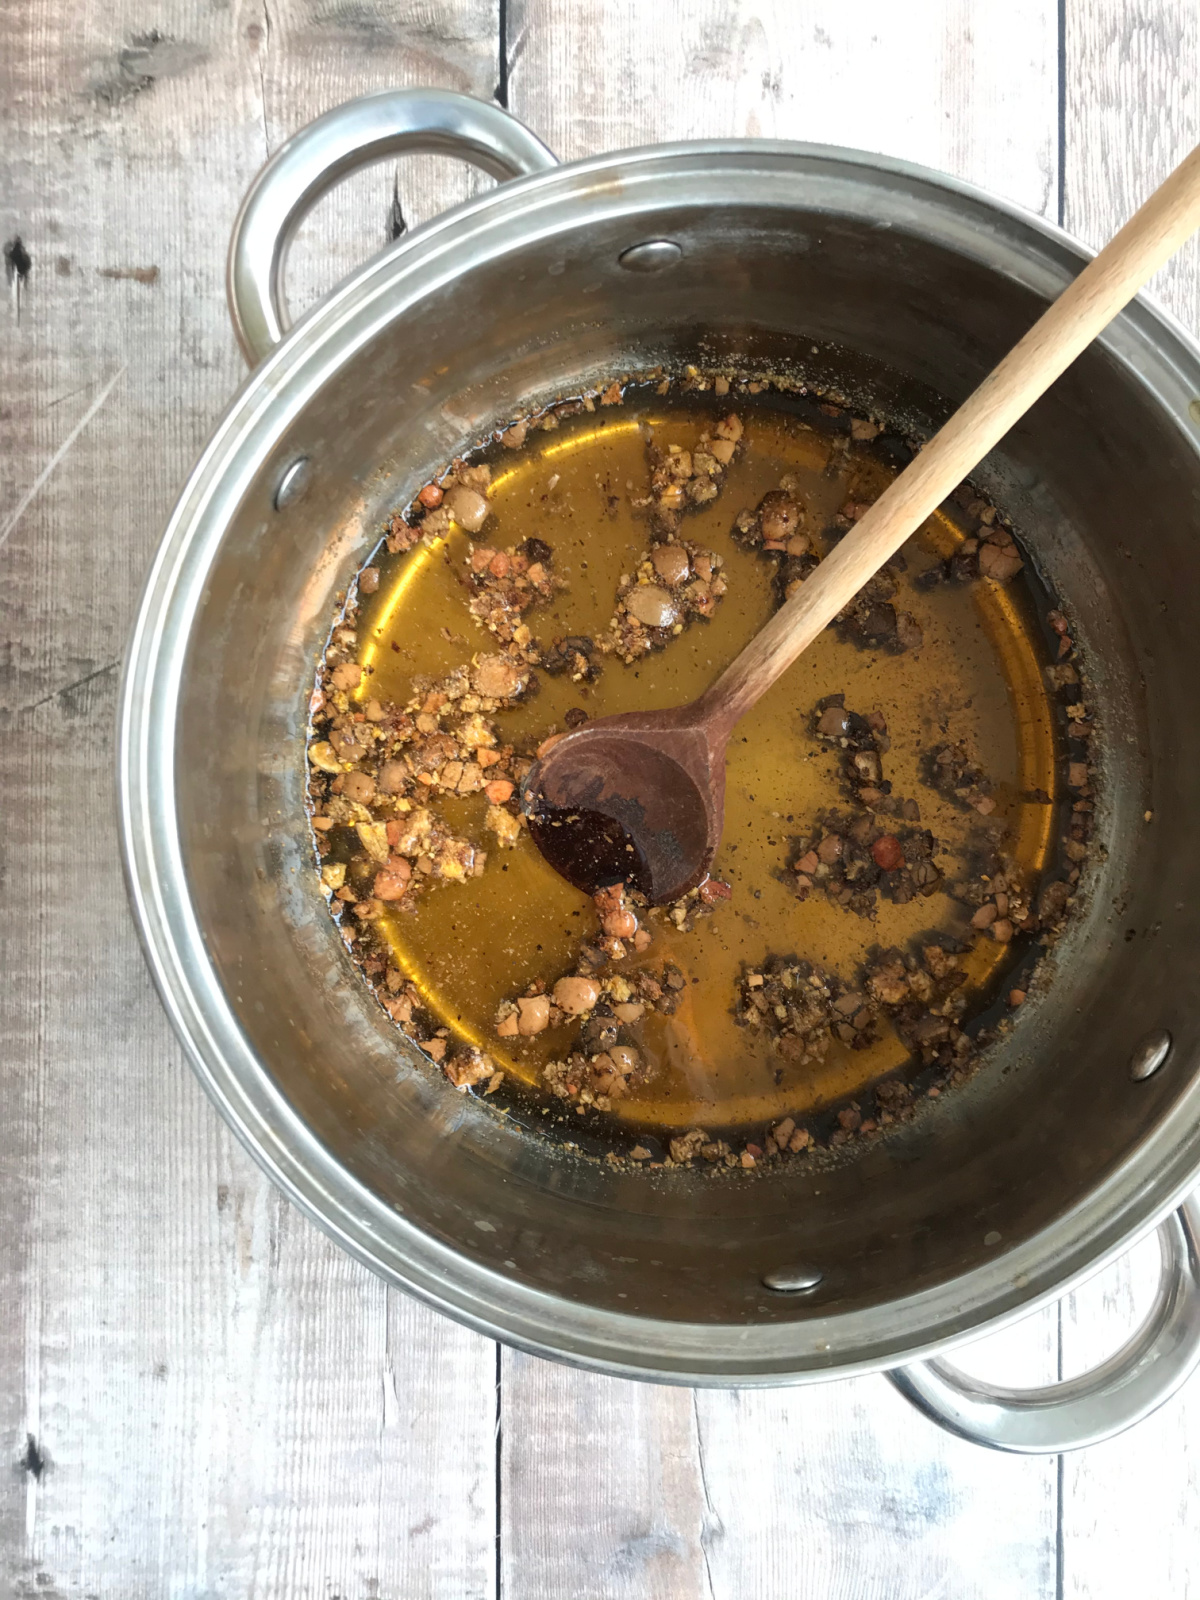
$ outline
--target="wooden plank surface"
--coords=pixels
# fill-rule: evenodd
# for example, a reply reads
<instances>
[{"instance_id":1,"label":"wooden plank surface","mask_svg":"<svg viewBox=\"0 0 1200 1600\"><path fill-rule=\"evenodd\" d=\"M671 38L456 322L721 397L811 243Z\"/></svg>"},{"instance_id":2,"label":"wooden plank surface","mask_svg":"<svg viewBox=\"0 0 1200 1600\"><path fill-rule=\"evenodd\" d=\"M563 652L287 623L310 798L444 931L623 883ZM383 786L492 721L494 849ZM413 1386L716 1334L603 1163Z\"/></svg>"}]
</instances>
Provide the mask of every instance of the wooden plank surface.
<instances>
[{"instance_id":1,"label":"wooden plank surface","mask_svg":"<svg viewBox=\"0 0 1200 1600\"><path fill-rule=\"evenodd\" d=\"M505 78L511 106L564 157L669 138L738 134L850 142L966 175L1097 241L1200 132L1195 84L1200 44L1193 0L1065 0L1028 0L1008 4L686 0L668 10L613 0L506 0L507 73L501 73L499 0L162 0L155 6L28 0L0 9L0 243L18 239L0 318L0 787L9 808L0 868L0 1421L0 1596L194 1597L560 1600L657 1597L1014 1600L1200 1595L1200 1484L1195 1454L1200 1386L1119 1442L1058 1463L994 1457L941 1435L875 1379L789 1392L691 1392L622 1384L504 1352L379 1286L276 1196L203 1100L159 1012L126 914L111 826L110 770L117 666L145 567L181 480L241 374L222 301L223 248L239 196L268 151L304 121L353 94L402 82L442 83L487 98ZM288 279L300 308L389 235L396 195L410 224L473 191L481 179L448 163L415 159L364 174L325 200L302 234ZM1002 1380L1034 1382L1093 1363L1131 1324L1153 1278L1153 1248L1064 1303L1050 1311L973 1351L963 1364ZM1200 324L1196 255L1166 274L1163 292L1190 327ZM1059 79L1067 88L1061 172Z\"/></svg>"},{"instance_id":2,"label":"wooden plank surface","mask_svg":"<svg viewBox=\"0 0 1200 1600\"><path fill-rule=\"evenodd\" d=\"M419 79L490 95L497 74L495 0L442 0L374 24L372 8L195 3L38 3L0 9L6 135L0 146L0 229L32 258L25 283L15 274L0 323L4 383L0 489L6 645L0 669L0 786L9 809L0 920L5 1035L0 1143L0 1392L5 1470L0 1475L0 1592L158 1600L165 1595L484 1597L495 1593L495 1347L388 1292L281 1201L219 1122L182 1060L150 986L126 909L112 826L112 746L117 667L145 568L178 488L242 372L223 303L224 249L239 197L271 145L315 113L367 88ZM392 174L361 179L364 225L352 234L335 207L316 220L294 278L300 299L385 239ZM21 503L115 376L115 386L23 510ZM439 172L406 191L429 212L452 190ZM17 1467L32 1434L42 1475Z\"/></svg>"},{"instance_id":3,"label":"wooden plank surface","mask_svg":"<svg viewBox=\"0 0 1200 1600\"><path fill-rule=\"evenodd\" d=\"M1200 138L1200 11L1191 0L1097 0L1067 6L1066 142L1063 194L1065 226L1093 244L1100 244ZM1176 1400L1137 1428L1108 1444L1064 1458L1062 1505L1062 1593L1066 1600L1104 1600L1131 1593L1195 1600L1200 1590L1200 1385L1193 1379ZM1063 1302L1063 1371L1069 1376L1104 1359L1136 1324L1150 1300L1158 1270L1158 1248L1151 1242ZM1200 245L1194 240L1157 278L1153 289L1190 330L1200 330Z\"/></svg>"},{"instance_id":4,"label":"wooden plank surface","mask_svg":"<svg viewBox=\"0 0 1200 1600\"><path fill-rule=\"evenodd\" d=\"M717 137L788 138L847 145L910 159L966 177L1042 213L1053 211L1058 184L1058 24L1055 0L1012 0L1004 6L976 6L968 0L925 0L917 7L872 0L851 5L825 0L680 0L652 24L645 9L615 0L565 6L554 0L509 0L510 106L564 159L671 139Z\"/></svg>"}]
</instances>

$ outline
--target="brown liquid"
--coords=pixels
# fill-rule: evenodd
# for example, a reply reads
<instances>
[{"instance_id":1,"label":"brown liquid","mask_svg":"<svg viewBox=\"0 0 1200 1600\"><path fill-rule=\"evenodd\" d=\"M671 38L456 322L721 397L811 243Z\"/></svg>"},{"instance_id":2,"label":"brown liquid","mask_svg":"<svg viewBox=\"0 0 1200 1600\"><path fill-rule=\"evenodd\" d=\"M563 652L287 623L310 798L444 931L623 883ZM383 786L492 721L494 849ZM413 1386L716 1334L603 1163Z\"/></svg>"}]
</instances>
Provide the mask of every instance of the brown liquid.
<instances>
[{"instance_id":1,"label":"brown liquid","mask_svg":"<svg viewBox=\"0 0 1200 1600\"><path fill-rule=\"evenodd\" d=\"M848 1097L905 1060L907 1049L885 1023L878 1043L856 1052L835 1041L820 1063L783 1064L765 1037L737 1025L732 1010L739 976L773 954L798 955L850 980L873 948L899 946L934 929L970 939L964 908L943 892L899 906L880 901L876 920L862 919L816 895L801 903L790 886L795 836L810 832L816 813L844 804L839 755L809 735L811 712L820 697L843 691L848 708L884 712L892 744L883 766L896 794L918 799L923 823L945 847L937 862L949 882L968 871L964 853L975 817L920 782L920 754L944 742L962 743L991 779L1008 850L1032 878L1043 869L1052 837L1053 807L1021 798L1028 791L1056 792L1054 714L1043 687L1042 646L1024 581L912 588L911 577L951 552L963 535L941 512L905 547L910 571L897 600L924 628L924 646L899 656L856 647L827 631L737 727L729 748L725 835L712 872L732 885L734 897L685 934L652 913L653 946L615 969L675 961L689 981L673 1017L651 1013L631 1031L655 1074L609 1114L629 1126L730 1128L815 1111ZM383 926L396 962L420 990L428 1007L460 1037L485 1049L512 1078L537 1090L543 1065L575 1047L577 1023L517 1041L496 1038L497 1003L574 970L580 945L598 932L593 904L551 869L525 833L515 849L500 851L484 828L485 801L477 795L436 801L453 827L490 852L486 872L465 884L434 886L411 911L389 909ZM846 499L873 500L894 473L879 452L855 444L830 467L830 436L783 410L738 403L746 440L716 500L685 519L680 535L722 555L730 585L711 622L694 622L662 652L629 666L610 656L592 687L542 675L540 693L499 717L503 737L529 751L576 706L591 715L684 703L696 697L765 623L774 608L773 562L740 548L729 536L734 517L794 473L818 532ZM646 492L648 474L639 420L651 422L657 443L691 448L712 412L658 402L583 415L497 460L490 519L478 540L503 549L535 535L549 544L568 590L524 619L544 645L561 635L604 634L619 581L647 548L649 534L628 503ZM447 539L380 562L383 582L359 612L358 633L371 696L406 703L414 675L438 676L495 643L469 616L462 575L469 537L455 528ZM1004 948L979 935L964 962L970 990L985 991L1009 956Z\"/></svg>"}]
</instances>

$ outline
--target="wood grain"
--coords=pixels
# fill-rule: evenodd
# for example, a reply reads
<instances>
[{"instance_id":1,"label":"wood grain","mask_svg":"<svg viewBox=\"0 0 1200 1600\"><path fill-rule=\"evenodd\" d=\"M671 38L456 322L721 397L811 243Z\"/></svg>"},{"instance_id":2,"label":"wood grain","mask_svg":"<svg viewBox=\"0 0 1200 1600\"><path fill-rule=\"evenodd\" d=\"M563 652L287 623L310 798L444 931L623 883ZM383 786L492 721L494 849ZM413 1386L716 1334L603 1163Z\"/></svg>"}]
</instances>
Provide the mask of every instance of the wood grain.
<instances>
[{"instance_id":1,"label":"wood grain","mask_svg":"<svg viewBox=\"0 0 1200 1600\"><path fill-rule=\"evenodd\" d=\"M506 1350L502 1357L501 1502L501 1594L508 1600L539 1600L545 1596L614 1600L663 1600L710 1594L705 1548L709 1522L691 1391L625 1382L563 1368Z\"/></svg>"},{"instance_id":2,"label":"wood grain","mask_svg":"<svg viewBox=\"0 0 1200 1600\"><path fill-rule=\"evenodd\" d=\"M556 0L509 0L510 105L563 159L679 138L750 137L801 139L879 151L950 171L1043 213L1053 209L1057 192L1057 10L1053 0L1015 0L1003 6L980 6L968 0L924 0L918 8L868 0L852 5L827 0L681 0L656 18L620 0L563 5Z\"/></svg>"},{"instance_id":3,"label":"wood grain","mask_svg":"<svg viewBox=\"0 0 1200 1600\"><path fill-rule=\"evenodd\" d=\"M1056 1484L1052 1461L1002 1459L941 1433L914 1415L906 1401L876 1377L816 1388L727 1394L704 1390L695 1397L712 1535L706 1544L713 1597L733 1600L752 1593L759 1600L910 1600L943 1594L956 1600L1003 1600L1055 1594ZM1054 1373L1056 1334L1054 1320L1039 1316L976 1349L970 1364L993 1381L1044 1384Z\"/></svg>"},{"instance_id":4,"label":"wood grain","mask_svg":"<svg viewBox=\"0 0 1200 1600\"><path fill-rule=\"evenodd\" d=\"M1200 14L1188 0L1072 0L1066 11L1066 157L1063 174L1064 227L1095 246L1101 244L1200 139L1200 83L1196 77L1200 53ZM1193 333L1200 327L1200 241L1192 240L1156 278L1150 288Z\"/></svg>"},{"instance_id":5,"label":"wood grain","mask_svg":"<svg viewBox=\"0 0 1200 1600\"><path fill-rule=\"evenodd\" d=\"M1067 159L1064 171L1064 222L1070 230L1095 244L1132 209L1200 137L1200 14L1190 0L1094 0L1067 7ZM1200 1595L1200 1471L1194 1443L1200 1435L1200 1384L1193 1378L1176 1399L1136 1428L1105 1445L1064 1458L1062 1486L1062 1593L1066 1600L1115 1600L1134 1593L1188 1600ZM1067 1376L1094 1365L1116 1348L1139 1321L1150 1299L1158 1265L1157 1246L1151 1241L1064 1301L1062 1320L1063 1369ZM1152 288L1193 334L1200 330L1200 249L1194 241L1159 276Z\"/></svg>"},{"instance_id":6,"label":"wood grain","mask_svg":"<svg viewBox=\"0 0 1200 1600\"><path fill-rule=\"evenodd\" d=\"M0 660L0 789L8 806L0 910L3 1028L0 1140L0 1593L158 1599L176 1595L480 1597L494 1594L495 1347L385 1290L280 1200L222 1126L185 1066L149 984L125 904L113 833L112 748L118 666L144 571L178 487L243 373L224 311L223 254L236 203L270 145L318 109L382 82L424 80L490 93L496 72L496 8L451 0L373 21L375 8L169 1L156 5L42 0L0 10L2 240L19 239L32 264L0 310L0 529L5 642ZM393 176L377 174L369 234L345 240L335 213L313 219L311 256L335 277L353 250L383 242ZM404 203L431 212L450 192L437 174ZM21 1467L32 1434L43 1471Z\"/></svg>"}]
</instances>

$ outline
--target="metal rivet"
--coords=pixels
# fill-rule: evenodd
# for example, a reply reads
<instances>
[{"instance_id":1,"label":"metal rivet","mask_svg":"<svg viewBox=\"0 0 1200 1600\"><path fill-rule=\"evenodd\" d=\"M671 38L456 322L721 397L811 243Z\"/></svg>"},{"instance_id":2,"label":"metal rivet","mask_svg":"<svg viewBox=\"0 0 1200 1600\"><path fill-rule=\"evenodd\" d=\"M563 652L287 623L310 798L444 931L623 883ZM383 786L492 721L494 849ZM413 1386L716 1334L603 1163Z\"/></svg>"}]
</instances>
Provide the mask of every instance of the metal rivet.
<instances>
[{"instance_id":1,"label":"metal rivet","mask_svg":"<svg viewBox=\"0 0 1200 1600\"><path fill-rule=\"evenodd\" d=\"M824 1273L815 1267L803 1265L794 1265L774 1269L764 1274L761 1281L765 1287L779 1293L799 1293L810 1292L818 1287L823 1280Z\"/></svg>"},{"instance_id":2,"label":"metal rivet","mask_svg":"<svg viewBox=\"0 0 1200 1600\"><path fill-rule=\"evenodd\" d=\"M1170 1052L1172 1041L1170 1033L1163 1028L1150 1032L1141 1040L1131 1056L1129 1068L1131 1078L1135 1081L1142 1081L1149 1078L1163 1066Z\"/></svg>"},{"instance_id":3,"label":"metal rivet","mask_svg":"<svg viewBox=\"0 0 1200 1600\"><path fill-rule=\"evenodd\" d=\"M618 264L626 270L644 273L658 272L673 266L681 259L683 252L678 244L665 240L651 240L632 246L618 256Z\"/></svg>"},{"instance_id":4,"label":"metal rivet","mask_svg":"<svg viewBox=\"0 0 1200 1600\"><path fill-rule=\"evenodd\" d=\"M1200 423L1200 398L1193 398L1188 407L1189 415L1194 422Z\"/></svg>"},{"instance_id":5,"label":"metal rivet","mask_svg":"<svg viewBox=\"0 0 1200 1600\"><path fill-rule=\"evenodd\" d=\"M308 457L300 457L291 463L283 472L275 493L274 504L276 510L282 510L298 501L306 491L311 480L311 464Z\"/></svg>"}]
</instances>

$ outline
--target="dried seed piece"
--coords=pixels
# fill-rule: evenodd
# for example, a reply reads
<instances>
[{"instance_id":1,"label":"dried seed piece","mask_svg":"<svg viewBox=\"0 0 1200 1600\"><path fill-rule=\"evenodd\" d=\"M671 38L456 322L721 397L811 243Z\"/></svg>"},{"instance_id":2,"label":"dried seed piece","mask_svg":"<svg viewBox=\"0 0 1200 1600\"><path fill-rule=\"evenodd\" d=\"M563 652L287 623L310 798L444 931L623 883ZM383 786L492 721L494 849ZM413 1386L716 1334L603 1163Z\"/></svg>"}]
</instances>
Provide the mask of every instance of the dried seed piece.
<instances>
[{"instance_id":1,"label":"dried seed piece","mask_svg":"<svg viewBox=\"0 0 1200 1600\"><path fill-rule=\"evenodd\" d=\"M657 574L667 585L676 586L684 582L691 574L691 562L686 548L680 544L664 543L655 547L651 553L651 560Z\"/></svg>"},{"instance_id":2,"label":"dried seed piece","mask_svg":"<svg viewBox=\"0 0 1200 1600\"><path fill-rule=\"evenodd\" d=\"M386 862L391 854L387 833L387 826L384 822L356 823L356 831L365 850L372 860L382 863Z\"/></svg>"},{"instance_id":3,"label":"dried seed piece","mask_svg":"<svg viewBox=\"0 0 1200 1600\"><path fill-rule=\"evenodd\" d=\"M550 1022L550 999L545 995L530 997L523 997L517 1000L518 1030L522 1036L530 1036L544 1031Z\"/></svg>"},{"instance_id":4,"label":"dried seed piece","mask_svg":"<svg viewBox=\"0 0 1200 1600\"><path fill-rule=\"evenodd\" d=\"M897 870L905 865L904 852L899 840L893 834L884 834L871 845L871 853L876 863L882 870L889 871Z\"/></svg>"},{"instance_id":5,"label":"dried seed piece","mask_svg":"<svg viewBox=\"0 0 1200 1600\"><path fill-rule=\"evenodd\" d=\"M980 547L978 557L980 575L1000 582L1005 582L1021 570L1024 564L1013 542L1002 546L992 543L985 543Z\"/></svg>"},{"instance_id":6,"label":"dried seed piece","mask_svg":"<svg viewBox=\"0 0 1200 1600\"><path fill-rule=\"evenodd\" d=\"M669 1142L670 1159L678 1165L686 1165L699 1154L702 1146L710 1142L709 1137L703 1129L694 1128L682 1135L672 1138Z\"/></svg>"},{"instance_id":7,"label":"dried seed piece","mask_svg":"<svg viewBox=\"0 0 1200 1600\"><path fill-rule=\"evenodd\" d=\"M805 506L782 489L768 491L761 501L757 512L763 544L785 544L793 536L801 531L805 515Z\"/></svg>"},{"instance_id":8,"label":"dried seed piece","mask_svg":"<svg viewBox=\"0 0 1200 1600\"><path fill-rule=\"evenodd\" d=\"M362 678L362 668L356 662L343 662L331 671L330 680L335 689L346 692L350 692L358 688Z\"/></svg>"},{"instance_id":9,"label":"dried seed piece","mask_svg":"<svg viewBox=\"0 0 1200 1600\"><path fill-rule=\"evenodd\" d=\"M330 743L326 741L318 741L309 745L308 754L309 762L320 770L328 773L339 774L343 769Z\"/></svg>"},{"instance_id":10,"label":"dried seed piece","mask_svg":"<svg viewBox=\"0 0 1200 1600\"><path fill-rule=\"evenodd\" d=\"M467 532L476 532L482 527L490 512L490 506L484 495L473 489L459 484L452 488L445 497L445 506L455 521Z\"/></svg>"},{"instance_id":11,"label":"dried seed piece","mask_svg":"<svg viewBox=\"0 0 1200 1600\"><path fill-rule=\"evenodd\" d=\"M553 991L554 1004L567 1015L572 1016L582 1015L593 1010L599 999L599 986L591 979L580 977L566 977L558 980Z\"/></svg>"},{"instance_id":12,"label":"dried seed piece","mask_svg":"<svg viewBox=\"0 0 1200 1600\"><path fill-rule=\"evenodd\" d=\"M490 1081L496 1072L495 1064L485 1053L475 1048L469 1048L450 1057L445 1063L443 1068L446 1078L461 1092L486 1080ZM425 1045L426 1053L432 1054L430 1044L436 1041L431 1041ZM445 1041L439 1041L444 1052Z\"/></svg>"},{"instance_id":13,"label":"dried seed piece","mask_svg":"<svg viewBox=\"0 0 1200 1600\"><path fill-rule=\"evenodd\" d=\"M679 619L678 608L667 591L649 584L638 584L630 591L625 600L626 609L635 619L646 627L663 628L673 626Z\"/></svg>"},{"instance_id":14,"label":"dried seed piece","mask_svg":"<svg viewBox=\"0 0 1200 1600\"><path fill-rule=\"evenodd\" d=\"M511 848L515 846L520 836L521 826L518 818L501 806L490 805L486 814L485 825L496 837L501 848Z\"/></svg>"},{"instance_id":15,"label":"dried seed piece","mask_svg":"<svg viewBox=\"0 0 1200 1600\"><path fill-rule=\"evenodd\" d=\"M368 805L375 796L376 788L375 780L365 772L356 771L345 774L342 791L345 797L359 804Z\"/></svg>"},{"instance_id":16,"label":"dried seed piece","mask_svg":"<svg viewBox=\"0 0 1200 1600\"><path fill-rule=\"evenodd\" d=\"M499 654L477 656L472 665L470 677L471 686L476 693L489 699L504 700L516 697L523 691L528 681L528 672L508 657Z\"/></svg>"},{"instance_id":17,"label":"dried seed piece","mask_svg":"<svg viewBox=\"0 0 1200 1600\"><path fill-rule=\"evenodd\" d=\"M409 772L404 763L398 760L388 760L381 766L376 781L378 789L384 794L395 795L402 794L408 782Z\"/></svg>"},{"instance_id":18,"label":"dried seed piece","mask_svg":"<svg viewBox=\"0 0 1200 1600\"><path fill-rule=\"evenodd\" d=\"M411 868L408 862L402 858L393 858L387 867L376 874L373 885L373 896L379 900L391 902L403 898L408 889L411 876Z\"/></svg>"}]
</instances>

